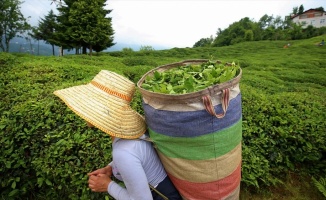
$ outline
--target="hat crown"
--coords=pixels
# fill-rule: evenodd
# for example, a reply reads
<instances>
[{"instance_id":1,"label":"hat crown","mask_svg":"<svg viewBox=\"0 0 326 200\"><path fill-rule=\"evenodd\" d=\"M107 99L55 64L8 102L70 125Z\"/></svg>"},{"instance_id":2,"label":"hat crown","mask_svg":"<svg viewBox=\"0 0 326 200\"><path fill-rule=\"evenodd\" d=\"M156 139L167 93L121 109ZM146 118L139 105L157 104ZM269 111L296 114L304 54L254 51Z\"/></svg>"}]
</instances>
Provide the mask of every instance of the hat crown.
<instances>
[{"instance_id":1,"label":"hat crown","mask_svg":"<svg viewBox=\"0 0 326 200\"><path fill-rule=\"evenodd\" d=\"M125 77L113 72L105 70L101 70L93 79L91 82L93 85L110 94L123 99L129 102L131 101L135 91L135 84L131 81Z\"/></svg>"}]
</instances>

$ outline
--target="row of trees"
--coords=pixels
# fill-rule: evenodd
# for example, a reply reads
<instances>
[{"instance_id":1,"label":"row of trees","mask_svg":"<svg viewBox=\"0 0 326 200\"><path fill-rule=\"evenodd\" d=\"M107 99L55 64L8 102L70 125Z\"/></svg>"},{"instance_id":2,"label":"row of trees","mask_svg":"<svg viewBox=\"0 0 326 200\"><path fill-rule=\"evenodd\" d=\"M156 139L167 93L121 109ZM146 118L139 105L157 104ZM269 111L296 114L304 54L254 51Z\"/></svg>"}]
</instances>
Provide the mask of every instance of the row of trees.
<instances>
[{"instance_id":1,"label":"row of trees","mask_svg":"<svg viewBox=\"0 0 326 200\"><path fill-rule=\"evenodd\" d=\"M23 33L31 29L31 27L27 22L27 20L20 11L20 7L21 3L19 0L1 0L0 3L0 48L2 51L9 52L9 46L10 40L11 40L15 37L22 37Z\"/></svg>"},{"instance_id":2,"label":"row of trees","mask_svg":"<svg viewBox=\"0 0 326 200\"><path fill-rule=\"evenodd\" d=\"M113 38L114 32L112 28L112 19L108 16L112 10L104 9L106 0L67 0L53 1L58 2L57 7L59 14L56 15L52 9L45 17L40 19L37 27L31 27L27 22L27 20L20 11L21 0L1 0L0 5L1 12L0 15L0 24L1 44L0 48L5 52L9 52L9 43L12 38L24 36L28 38L32 38L38 40L43 40L52 46L53 54L54 56L54 47L58 46L62 47L61 50L66 49L76 49L76 54L80 54L80 49L85 54L88 48L91 55L93 50L98 51L96 52L102 51L113 45Z\"/></svg>"},{"instance_id":3,"label":"row of trees","mask_svg":"<svg viewBox=\"0 0 326 200\"><path fill-rule=\"evenodd\" d=\"M260 18L258 22L253 21L246 17L237 22L232 23L229 27L223 30L219 28L216 34L217 35L214 39L212 36L207 38L203 38L196 42L193 47L204 47L211 46L215 47L232 45L238 43L246 41L273 40L293 40L310 38L316 36L321 35L326 33L326 27L322 28L316 28L310 25L305 28L303 24L297 24L292 22L291 16L303 13L304 9L303 4L299 7L294 7L292 12L289 16L285 16L283 20L281 16L270 16L266 14ZM324 11L323 7L320 7L319 10Z\"/></svg>"}]
</instances>

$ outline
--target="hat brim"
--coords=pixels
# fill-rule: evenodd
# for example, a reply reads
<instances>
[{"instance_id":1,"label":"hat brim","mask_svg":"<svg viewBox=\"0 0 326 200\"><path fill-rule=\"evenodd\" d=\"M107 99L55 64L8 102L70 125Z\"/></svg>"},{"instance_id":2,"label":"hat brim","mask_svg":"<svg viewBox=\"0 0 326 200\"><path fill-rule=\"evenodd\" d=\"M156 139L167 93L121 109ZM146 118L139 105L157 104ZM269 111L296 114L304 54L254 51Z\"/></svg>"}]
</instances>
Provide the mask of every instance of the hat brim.
<instances>
[{"instance_id":1,"label":"hat brim","mask_svg":"<svg viewBox=\"0 0 326 200\"><path fill-rule=\"evenodd\" d=\"M134 139L139 137L146 132L146 125L144 117L135 111L130 107L129 102L118 97L110 94L100 89L92 84L85 85L81 85L55 91L54 94L64 101L69 108L79 116L99 129L111 136L128 139Z\"/></svg>"}]
</instances>

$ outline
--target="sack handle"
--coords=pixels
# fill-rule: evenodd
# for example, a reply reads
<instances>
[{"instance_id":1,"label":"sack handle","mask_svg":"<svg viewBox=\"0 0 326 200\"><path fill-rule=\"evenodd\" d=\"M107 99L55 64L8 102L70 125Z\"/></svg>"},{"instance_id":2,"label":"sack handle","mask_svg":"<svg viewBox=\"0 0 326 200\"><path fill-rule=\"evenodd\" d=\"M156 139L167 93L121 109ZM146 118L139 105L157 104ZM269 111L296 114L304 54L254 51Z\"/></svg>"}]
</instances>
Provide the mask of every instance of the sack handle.
<instances>
[{"instance_id":1,"label":"sack handle","mask_svg":"<svg viewBox=\"0 0 326 200\"><path fill-rule=\"evenodd\" d=\"M202 97L203 103L207 112L213 116L215 116L217 118L223 118L225 116L227 109L229 105L230 97L230 90L228 87L227 89L223 89L222 92L221 102L222 104L223 113L219 114L216 114L214 107L212 104L211 98L210 95L206 95Z\"/></svg>"}]
</instances>

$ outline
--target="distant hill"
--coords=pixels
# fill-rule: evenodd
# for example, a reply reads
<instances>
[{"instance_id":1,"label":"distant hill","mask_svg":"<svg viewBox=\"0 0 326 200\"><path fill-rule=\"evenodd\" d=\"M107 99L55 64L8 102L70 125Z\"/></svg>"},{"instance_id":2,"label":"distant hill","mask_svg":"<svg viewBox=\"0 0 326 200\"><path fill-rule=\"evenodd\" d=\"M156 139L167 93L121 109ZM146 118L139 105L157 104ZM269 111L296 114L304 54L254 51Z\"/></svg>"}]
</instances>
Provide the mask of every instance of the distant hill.
<instances>
[{"instance_id":1,"label":"distant hill","mask_svg":"<svg viewBox=\"0 0 326 200\"><path fill-rule=\"evenodd\" d=\"M34 40L30 41L30 42L23 38L16 37L10 41L10 45L9 52L28 53L36 55L53 55L52 48L53 47L49 44L47 44L43 41L42 40L38 41ZM55 46L54 53L55 51L55 55L58 55L59 52L58 51L59 47Z\"/></svg>"},{"instance_id":2,"label":"distant hill","mask_svg":"<svg viewBox=\"0 0 326 200\"><path fill-rule=\"evenodd\" d=\"M30 53L36 55L53 55L52 48L51 44L47 44L43 41L39 41L33 40L30 42L23 38L20 38L16 37L10 41L10 52L15 53L13 52ZM134 50L134 51L138 51L143 45L135 44L120 43L116 43L116 44L109 48L103 51L105 52L120 51L124 48L130 48ZM156 45L157 46L152 46L155 50L159 50L168 49L168 47L167 47ZM59 47L57 46L56 45L54 50L56 57L59 53ZM64 50L64 54L74 54L75 52L74 50L70 51Z\"/></svg>"}]
</instances>

